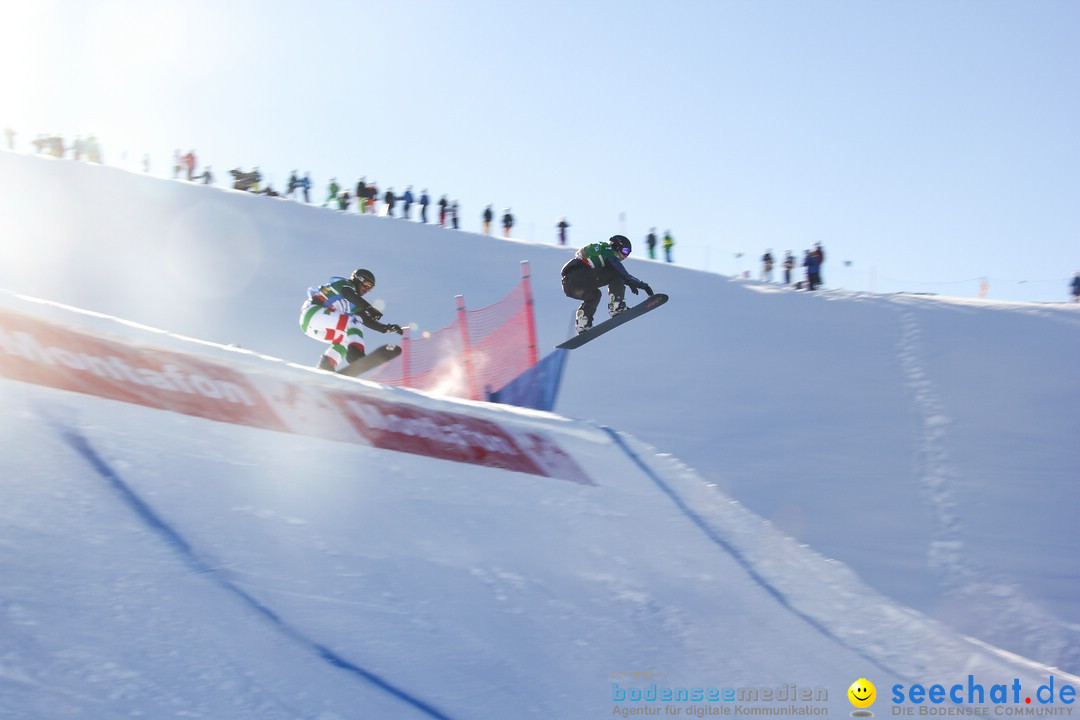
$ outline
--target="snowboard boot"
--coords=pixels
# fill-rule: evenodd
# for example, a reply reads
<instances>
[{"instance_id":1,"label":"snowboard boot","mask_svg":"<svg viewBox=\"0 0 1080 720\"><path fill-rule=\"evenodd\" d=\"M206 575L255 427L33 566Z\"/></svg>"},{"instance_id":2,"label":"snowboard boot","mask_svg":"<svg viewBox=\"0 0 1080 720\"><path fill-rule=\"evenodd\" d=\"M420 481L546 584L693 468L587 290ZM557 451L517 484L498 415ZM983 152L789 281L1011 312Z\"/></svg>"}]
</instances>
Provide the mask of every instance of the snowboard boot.
<instances>
[{"instance_id":1,"label":"snowboard boot","mask_svg":"<svg viewBox=\"0 0 1080 720\"><path fill-rule=\"evenodd\" d=\"M317 367L321 370L327 370L325 371L335 372L336 368L330 358L325 355L321 356Z\"/></svg>"},{"instance_id":2,"label":"snowboard boot","mask_svg":"<svg viewBox=\"0 0 1080 720\"><path fill-rule=\"evenodd\" d=\"M628 309L624 300L613 295L609 296L608 310L611 317L615 317Z\"/></svg>"},{"instance_id":3,"label":"snowboard boot","mask_svg":"<svg viewBox=\"0 0 1080 720\"><path fill-rule=\"evenodd\" d=\"M576 313L575 320L577 333L580 334L592 328L592 318L586 315L584 309L579 308Z\"/></svg>"}]
</instances>

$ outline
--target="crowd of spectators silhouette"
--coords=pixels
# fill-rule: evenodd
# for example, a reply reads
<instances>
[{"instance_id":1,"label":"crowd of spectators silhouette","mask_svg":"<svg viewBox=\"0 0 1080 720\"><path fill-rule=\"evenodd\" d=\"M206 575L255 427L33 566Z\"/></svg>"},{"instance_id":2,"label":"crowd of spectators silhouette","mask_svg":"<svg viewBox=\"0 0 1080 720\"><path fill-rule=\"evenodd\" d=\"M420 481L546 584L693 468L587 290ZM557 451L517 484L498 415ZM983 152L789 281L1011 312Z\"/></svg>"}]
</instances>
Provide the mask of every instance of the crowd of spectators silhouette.
<instances>
[{"instance_id":1,"label":"crowd of spectators silhouette","mask_svg":"<svg viewBox=\"0 0 1080 720\"><path fill-rule=\"evenodd\" d=\"M32 142L35 152L57 158L63 158L70 151L72 159L101 164L102 160L100 145L96 137L92 135L85 137L78 136L72 142L71 147L66 146L63 137L57 134L40 133ZM14 151L16 133L12 128L6 128L5 133L8 149Z\"/></svg>"},{"instance_id":2,"label":"crowd of spectators silhouette","mask_svg":"<svg viewBox=\"0 0 1080 720\"><path fill-rule=\"evenodd\" d=\"M336 177L329 179L327 195L321 206L339 211L413 220L412 207L418 205L417 223L429 223L428 211L431 201L428 189L424 187L417 196L410 184L399 194L390 186L381 195L376 181L361 176L353 188L340 184ZM313 182L309 171L301 177L295 169L291 171L284 192L278 192L265 178L259 167L248 169L237 167L230 170L231 189L312 204ZM70 158L95 163L102 163L101 149L96 136L77 137L69 147L61 136L54 134L39 134L32 144L36 153L58 158ZM177 148L172 155L172 179L214 185L215 177L211 166L207 165L200 170L195 149L183 153ZM443 194L438 201L437 226L461 230L461 209L458 200ZM516 220L510 207L505 207L499 217L504 237L509 239ZM491 203L481 212L481 227L484 234L489 236L496 215ZM561 245L566 245L569 222L562 216L556 224L556 240ZM667 263L672 261L673 240L669 230L664 236L662 245ZM5 128L7 149L16 150L16 130ZM655 258L656 241L654 228L648 243L649 258ZM150 175L151 165L149 154L142 157L142 171Z\"/></svg>"},{"instance_id":3,"label":"crowd of spectators silhouette","mask_svg":"<svg viewBox=\"0 0 1080 720\"><path fill-rule=\"evenodd\" d=\"M361 176L352 192L332 178L328 186L328 195L322 206L350 213L355 202L355 213L399 218L412 221L412 207L418 205L417 222L427 223L431 197L426 187L416 195L411 184L399 195L391 186L381 196L376 182ZM289 198L310 205L313 182L308 171L301 177L295 169L291 172L284 192L277 192L271 183L263 184L264 176L256 165L248 171L238 167L230 170L233 189L278 198ZM30 143L35 153L56 158L66 158L98 164L104 163L101 147L96 135L77 136L68 144L60 134L39 132ZM822 268L825 257L821 243L816 243L813 249L805 250L800 263L789 249L782 262L783 284L800 289L814 290L822 286ZM172 179L214 185L214 176L211 166L205 165L199 173L195 149L183 153L178 149L173 153ZM668 229L660 239L654 226L645 238L647 257L656 260L658 247L663 250L665 262L673 262L674 238ZM437 225L460 230L459 201L443 194L438 201ZM776 260L769 249L762 257L761 279L771 283ZM482 232L489 236L496 215L491 203L480 214ZM516 219L507 206L500 217L504 237L509 238ZM556 241L563 246L567 245L569 222L562 216L556 224ZM1080 302L1080 271L1069 280L1068 291L1073 302ZM16 151L18 133L8 126L4 131L6 150ZM151 171L150 156L143 154L142 171L148 175ZM805 267L805 279L794 280L795 267Z\"/></svg>"},{"instance_id":4,"label":"crowd of spectators silhouette","mask_svg":"<svg viewBox=\"0 0 1080 720\"><path fill-rule=\"evenodd\" d=\"M782 264L784 285L793 285L795 289L815 290L822 285L822 269L825 259L825 253L821 243L815 243L813 249L805 250L801 264L805 269L805 279L793 281L793 273L798 263L791 250L786 251ZM772 282L775 259L770 248L765 253L761 258L762 265L761 280L765 282Z\"/></svg>"}]
</instances>

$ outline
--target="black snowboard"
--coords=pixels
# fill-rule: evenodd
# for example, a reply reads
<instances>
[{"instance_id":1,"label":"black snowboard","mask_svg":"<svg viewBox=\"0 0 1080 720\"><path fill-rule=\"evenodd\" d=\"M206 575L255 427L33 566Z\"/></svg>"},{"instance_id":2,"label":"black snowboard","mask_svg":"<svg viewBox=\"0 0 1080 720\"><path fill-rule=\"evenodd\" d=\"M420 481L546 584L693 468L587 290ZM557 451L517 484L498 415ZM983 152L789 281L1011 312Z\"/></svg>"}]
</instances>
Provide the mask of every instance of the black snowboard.
<instances>
[{"instance_id":1,"label":"black snowboard","mask_svg":"<svg viewBox=\"0 0 1080 720\"><path fill-rule=\"evenodd\" d=\"M656 293L641 303L631 307L614 317L595 325L590 329L571 338L555 347L561 349L573 349L581 346L599 336L627 322L664 304L669 299L666 294Z\"/></svg>"},{"instance_id":2,"label":"black snowboard","mask_svg":"<svg viewBox=\"0 0 1080 720\"><path fill-rule=\"evenodd\" d=\"M389 344L378 348L356 361L347 365L342 369L337 372L340 374L352 377L357 377L391 360L401 354L402 348L396 345Z\"/></svg>"}]
</instances>

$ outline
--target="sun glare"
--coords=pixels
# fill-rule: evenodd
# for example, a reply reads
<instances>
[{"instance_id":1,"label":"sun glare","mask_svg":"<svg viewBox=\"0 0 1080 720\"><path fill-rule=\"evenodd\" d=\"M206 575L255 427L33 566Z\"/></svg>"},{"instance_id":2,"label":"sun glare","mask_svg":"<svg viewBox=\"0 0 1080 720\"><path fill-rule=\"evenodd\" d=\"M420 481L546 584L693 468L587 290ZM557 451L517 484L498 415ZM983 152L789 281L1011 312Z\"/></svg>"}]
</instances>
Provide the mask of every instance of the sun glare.
<instances>
[{"instance_id":1,"label":"sun glare","mask_svg":"<svg viewBox=\"0 0 1080 720\"><path fill-rule=\"evenodd\" d=\"M182 79L203 63L200 57L206 52L193 41L193 16L184 10L185 4L156 2L144 3L124 2L100 5L87 23L86 50L87 86L97 88L94 97L87 99L97 106L89 120L94 126L93 131L105 136L122 137L136 145L145 144L142 134L153 124L152 119L157 112L170 112L157 99L168 96L171 88L177 88L176 95L181 95Z\"/></svg>"},{"instance_id":2,"label":"sun glare","mask_svg":"<svg viewBox=\"0 0 1080 720\"><path fill-rule=\"evenodd\" d=\"M154 125L155 114L172 112L159 101L174 91L180 98L186 79L212 71L214 49L200 42L201 20L197 4L119 0L73 3L28 0L5 3L3 19L0 23L0 61L6 72L0 73L0 125L16 129L23 144L38 133L56 133L66 137L94 134L101 138L121 137L140 146L141 134Z\"/></svg>"},{"instance_id":3,"label":"sun glare","mask_svg":"<svg viewBox=\"0 0 1080 720\"><path fill-rule=\"evenodd\" d=\"M183 3L143 2L138 3L124 2L101 5L87 26L88 59L96 75L104 80L115 79L120 85L124 82L139 82L169 75L191 62L198 62L198 57L206 49L194 46L192 20Z\"/></svg>"},{"instance_id":4,"label":"sun glare","mask_svg":"<svg viewBox=\"0 0 1080 720\"><path fill-rule=\"evenodd\" d=\"M0 30L0 66L5 70L0 75L0 122L6 127L19 128L44 121L41 110L55 62L50 52L52 40L49 35L49 30L56 11L51 3L29 1L5 3Z\"/></svg>"}]
</instances>

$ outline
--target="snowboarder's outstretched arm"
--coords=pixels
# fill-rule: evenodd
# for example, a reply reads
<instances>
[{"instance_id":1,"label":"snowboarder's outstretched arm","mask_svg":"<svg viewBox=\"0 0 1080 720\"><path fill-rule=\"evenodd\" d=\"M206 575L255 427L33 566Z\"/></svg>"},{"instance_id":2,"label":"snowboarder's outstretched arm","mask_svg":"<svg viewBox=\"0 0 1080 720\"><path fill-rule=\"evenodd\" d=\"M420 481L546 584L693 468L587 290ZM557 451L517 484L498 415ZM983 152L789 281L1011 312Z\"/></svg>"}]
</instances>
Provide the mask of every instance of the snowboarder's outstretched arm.
<instances>
[{"instance_id":1,"label":"snowboarder's outstretched arm","mask_svg":"<svg viewBox=\"0 0 1080 720\"><path fill-rule=\"evenodd\" d=\"M650 296L654 295L652 288L646 283L631 275L620 260L612 258L610 262L612 267L634 294L638 294L639 290L645 290L646 294Z\"/></svg>"},{"instance_id":2,"label":"snowboarder's outstretched arm","mask_svg":"<svg viewBox=\"0 0 1080 720\"><path fill-rule=\"evenodd\" d=\"M393 323L384 324L377 321L370 321L365 318L363 321L366 326L381 333L395 333L401 335L403 334L403 329L400 325Z\"/></svg>"},{"instance_id":3,"label":"snowboarder's outstretched arm","mask_svg":"<svg viewBox=\"0 0 1080 720\"><path fill-rule=\"evenodd\" d=\"M342 295L354 306L356 315L360 317L363 324L367 327L381 333L391 333L403 334L403 330L400 325L392 323L385 324L381 322L382 313L367 301L350 286L345 286L342 290Z\"/></svg>"}]
</instances>

